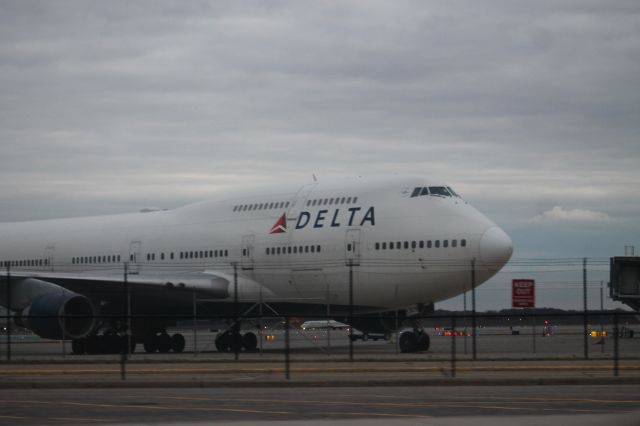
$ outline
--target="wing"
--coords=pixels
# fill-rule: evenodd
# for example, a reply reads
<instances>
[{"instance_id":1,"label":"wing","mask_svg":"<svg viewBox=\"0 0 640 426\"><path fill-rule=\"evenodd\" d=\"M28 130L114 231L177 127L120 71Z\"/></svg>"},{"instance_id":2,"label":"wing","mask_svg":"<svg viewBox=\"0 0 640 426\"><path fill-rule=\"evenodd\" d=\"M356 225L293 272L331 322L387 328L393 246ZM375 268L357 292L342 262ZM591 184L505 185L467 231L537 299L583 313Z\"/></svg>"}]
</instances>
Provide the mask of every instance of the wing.
<instances>
[{"instance_id":1,"label":"wing","mask_svg":"<svg viewBox=\"0 0 640 426\"><path fill-rule=\"evenodd\" d=\"M178 301L190 300L195 296L199 300L223 300L229 297L230 278L225 274L214 271L168 275L129 275L125 283L124 275L90 275L74 273L38 272L11 272L11 310L18 310L30 304L32 300L42 294L63 289L85 296L90 299L97 305L105 303L121 302L130 293L139 303L145 300L146 304L169 305ZM7 307L7 275L0 275L0 304Z\"/></svg>"}]
</instances>

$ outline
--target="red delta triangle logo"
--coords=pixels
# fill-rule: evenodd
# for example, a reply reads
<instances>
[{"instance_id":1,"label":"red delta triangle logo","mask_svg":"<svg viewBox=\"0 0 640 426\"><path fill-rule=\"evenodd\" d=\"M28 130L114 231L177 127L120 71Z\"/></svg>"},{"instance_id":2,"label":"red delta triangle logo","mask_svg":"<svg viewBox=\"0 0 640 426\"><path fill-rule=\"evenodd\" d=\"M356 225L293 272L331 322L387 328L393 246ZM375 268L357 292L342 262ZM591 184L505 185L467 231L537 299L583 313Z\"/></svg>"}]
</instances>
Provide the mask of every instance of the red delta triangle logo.
<instances>
[{"instance_id":1,"label":"red delta triangle logo","mask_svg":"<svg viewBox=\"0 0 640 426\"><path fill-rule=\"evenodd\" d=\"M273 234L286 233L286 213L283 213L283 214L273 226L271 229L270 234Z\"/></svg>"}]
</instances>

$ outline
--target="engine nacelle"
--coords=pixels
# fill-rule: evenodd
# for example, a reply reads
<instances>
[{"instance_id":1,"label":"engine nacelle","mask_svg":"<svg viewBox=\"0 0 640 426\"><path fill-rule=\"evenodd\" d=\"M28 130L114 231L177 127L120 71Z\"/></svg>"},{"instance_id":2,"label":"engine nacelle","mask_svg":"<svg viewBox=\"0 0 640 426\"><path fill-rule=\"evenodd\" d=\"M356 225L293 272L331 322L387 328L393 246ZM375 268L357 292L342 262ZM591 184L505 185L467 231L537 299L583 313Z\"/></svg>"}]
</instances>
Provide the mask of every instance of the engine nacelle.
<instances>
[{"instance_id":1,"label":"engine nacelle","mask_svg":"<svg viewBox=\"0 0 640 426\"><path fill-rule=\"evenodd\" d=\"M95 324L94 307L87 297L68 291L60 293L47 293L34 298L30 305L16 315L15 321L17 325L30 329L40 337L49 339L82 338L91 332Z\"/></svg>"}]
</instances>

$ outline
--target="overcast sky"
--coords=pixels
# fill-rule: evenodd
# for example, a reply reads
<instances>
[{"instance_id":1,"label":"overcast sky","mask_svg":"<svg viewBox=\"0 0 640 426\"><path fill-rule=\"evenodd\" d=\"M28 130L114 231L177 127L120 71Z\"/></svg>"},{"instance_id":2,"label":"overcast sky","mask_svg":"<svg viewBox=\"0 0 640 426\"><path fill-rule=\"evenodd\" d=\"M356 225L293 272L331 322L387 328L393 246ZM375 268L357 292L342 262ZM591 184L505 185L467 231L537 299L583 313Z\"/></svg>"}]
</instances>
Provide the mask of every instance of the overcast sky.
<instances>
[{"instance_id":1,"label":"overcast sky","mask_svg":"<svg viewBox=\"0 0 640 426\"><path fill-rule=\"evenodd\" d=\"M605 257L623 254L625 245L640 245L640 4L637 0L621 1L372 1L56 1L0 0L0 222L133 211L148 207L174 207L212 195L217 191L268 183L309 181L312 173L322 178L375 174L416 173L443 178L475 206L499 223L514 238L516 258Z\"/></svg>"}]
</instances>

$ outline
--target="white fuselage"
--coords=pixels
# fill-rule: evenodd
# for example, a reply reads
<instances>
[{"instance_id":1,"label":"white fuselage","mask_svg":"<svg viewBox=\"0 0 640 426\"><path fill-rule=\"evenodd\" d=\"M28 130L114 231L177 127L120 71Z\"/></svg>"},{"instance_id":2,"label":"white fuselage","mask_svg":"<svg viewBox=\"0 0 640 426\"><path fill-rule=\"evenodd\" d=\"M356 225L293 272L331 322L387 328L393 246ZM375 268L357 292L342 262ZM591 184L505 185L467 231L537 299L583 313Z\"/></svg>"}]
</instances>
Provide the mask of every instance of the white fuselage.
<instances>
[{"instance_id":1,"label":"white fuselage","mask_svg":"<svg viewBox=\"0 0 640 426\"><path fill-rule=\"evenodd\" d=\"M126 261L130 272L140 277L187 275L196 271L232 278L235 264L239 275L238 294L240 300L345 305L349 303L349 268L353 271L354 304L363 307L390 309L419 304L429 304L455 296L471 288L472 264L475 260L475 284L479 285L495 274L510 258L512 251L510 238L489 219L455 195L442 196L436 188L448 188L443 184L423 177L396 177L376 180L359 179L343 183L316 183L279 190L230 195L172 210L97 217L0 224L0 262L11 265L11 270L29 272L46 277L47 273L59 273L113 276L121 275ZM417 195L422 187L432 188L433 194Z\"/></svg>"}]
</instances>

